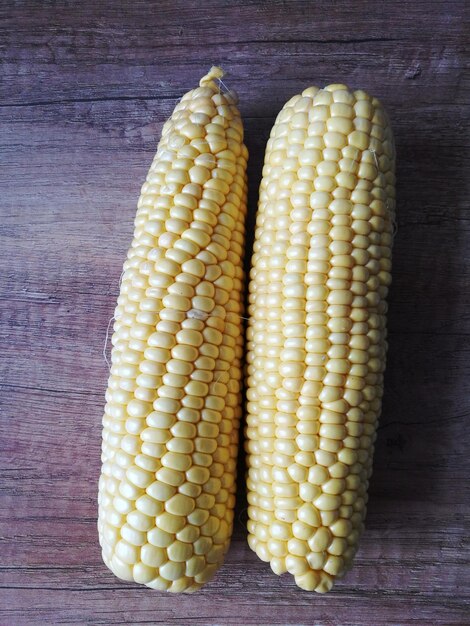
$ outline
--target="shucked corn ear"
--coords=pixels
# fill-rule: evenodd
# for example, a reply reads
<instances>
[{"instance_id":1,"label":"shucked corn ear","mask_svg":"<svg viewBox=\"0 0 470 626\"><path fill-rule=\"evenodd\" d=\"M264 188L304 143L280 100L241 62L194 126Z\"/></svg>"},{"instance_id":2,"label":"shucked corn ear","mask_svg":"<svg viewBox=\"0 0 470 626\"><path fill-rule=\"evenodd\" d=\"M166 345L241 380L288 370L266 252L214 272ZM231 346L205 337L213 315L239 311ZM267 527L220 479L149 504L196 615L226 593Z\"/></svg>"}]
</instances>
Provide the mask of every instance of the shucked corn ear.
<instances>
[{"instance_id":1,"label":"shucked corn ear","mask_svg":"<svg viewBox=\"0 0 470 626\"><path fill-rule=\"evenodd\" d=\"M99 486L99 535L104 562L118 577L170 592L192 591L211 578L222 561L231 537L235 494L236 462L241 401L240 394L242 346L242 298L247 149L243 143L243 130L234 92L222 93L215 80L223 75L219 68L213 68L200 82L200 87L186 93L163 128L162 137L139 199L133 242L126 261L115 315L111 370L103 420L102 471Z\"/></svg>"},{"instance_id":2,"label":"shucked corn ear","mask_svg":"<svg viewBox=\"0 0 470 626\"><path fill-rule=\"evenodd\" d=\"M321 89L313 87L292 98L279 114L268 141L260 193L250 285L248 345L248 414L247 421L249 545L278 574L290 572L300 588L325 593L350 566L363 528L376 428L381 406L386 347L386 297L390 282L392 233L395 205L395 153L391 129L380 102L361 91L352 92L338 84Z\"/></svg>"}]
</instances>

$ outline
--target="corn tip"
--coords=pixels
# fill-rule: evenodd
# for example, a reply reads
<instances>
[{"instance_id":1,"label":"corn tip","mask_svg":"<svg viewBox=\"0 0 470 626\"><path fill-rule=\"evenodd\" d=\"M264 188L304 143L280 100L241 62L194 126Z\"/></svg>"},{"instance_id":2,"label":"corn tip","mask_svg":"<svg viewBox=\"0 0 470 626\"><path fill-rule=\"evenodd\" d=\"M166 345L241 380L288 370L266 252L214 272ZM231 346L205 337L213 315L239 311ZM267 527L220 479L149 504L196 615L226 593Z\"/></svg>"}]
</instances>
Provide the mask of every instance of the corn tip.
<instances>
[{"instance_id":1,"label":"corn tip","mask_svg":"<svg viewBox=\"0 0 470 626\"><path fill-rule=\"evenodd\" d=\"M221 67L216 66L212 66L208 73L204 76L201 79L199 84L202 87L211 81L215 79L220 79L224 76L224 72Z\"/></svg>"}]
</instances>

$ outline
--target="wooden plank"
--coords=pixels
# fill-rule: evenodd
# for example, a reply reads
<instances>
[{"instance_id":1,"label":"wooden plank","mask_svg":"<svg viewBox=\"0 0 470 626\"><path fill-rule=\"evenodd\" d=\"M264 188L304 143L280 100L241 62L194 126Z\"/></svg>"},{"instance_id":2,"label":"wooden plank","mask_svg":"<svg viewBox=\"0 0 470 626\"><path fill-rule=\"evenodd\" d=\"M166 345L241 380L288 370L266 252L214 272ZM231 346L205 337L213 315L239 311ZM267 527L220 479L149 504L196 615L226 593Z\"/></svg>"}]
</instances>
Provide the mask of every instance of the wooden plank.
<instances>
[{"instance_id":1,"label":"wooden plank","mask_svg":"<svg viewBox=\"0 0 470 626\"><path fill-rule=\"evenodd\" d=\"M357 579L344 588L341 595L333 594L323 597L306 594L295 588L289 579L273 577L268 587L264 581L267 567L240 545L239 560L234 561L229 558L225 570L197 596L170 597L112 581L112 576L94 578L97 569L85 567L80 570L51 570L52 585L39 595L35 609L29 608L25 592L32 593L31 588L23 591L18 587L5 613L16 624L52 623L135 624L168 624L176 622L192 624L277 625L306 623L310 624L355 626L359 623L376 625L438 623L461 626L466 620L465 604L455 592L463 592L465 582L465 571L456 567L447 595L432 590L427 594L420 593L423 583L440 581L440 568L436 564L419 575L413 562L405 562L402 570L393 581L388 574L388 563L378 569L372 560L356 567L356 576L364 575L362 570L371 568L377 579L377 586L363 589ZM250 572L250 589L241 587L240 578L247 577L247 567ZM406 593L397 594L393 585L409 589ZM95 581L88 588L81 583L91 578ZM383 579L390 579L390 586L384 586ZM39 589L44 589L44 583L40 583ZM73 575L77 583L70 582ZM66 576L69 582L63 583Z\"/></svg>"},{"instance_id":2,"label":"wooden plank","mask_svg":"<svg viewBox=\"0 0 470 626\"><path fill-rule=\"evenodd\" d=\"M378 626L461 626L468 621L470 572L467 530L470 519L468 436L470 348L468 134L467 7L464 1L367 2L231 2L208 0L203 4L164 0L155 6L141 0L72 3L24 0L0 5L0 39L3 81L0 87L0 249L5 260L0 271L0 447L2 451L0 491L0 624L16 626L35 624L130 624ZM399 208L389 320L390 344L383 414L377 442L366 530L354 568L326 598L298 591L289 576L277 578L246 545L246 497L240 480L234 537L226 562L214 581L194 596L170 597L116 580L101 563L96 532L96 484L99 473L100 423L107 372L102 353L106 328L113 311L123 259L128 246L137 197L163 123L179 97L215 60L230 70L227 82L239 92L249 151L250 203L249 230L252 234L264 147L275 116L287 98L312 83L344 82L367 89L383 99L393 121L398 151Z\"/></svg>"},{"instance_id":3,"label":"wooden plank","mask_svg":"<svg viewBox=\"0 0 470 626\"><path fill-rule=\"evenodd\" d=\"M73 7L60 2L20 3L12 8L6 3L0 8L1 24L4 46L3 62L7 79L0 88L3 105L53 101L140 98L174 98L193 85L194 77L200 75L215 61L231 72L242 96L248 93L259 113L268 99L278 110L284 101L284 89L295 93L295 84L323 83L340 80L368 89L382 97L396 82L405 88L394 92L404 100L420 96L423 87L432 90L440 84L443 98L465 102L461 77L464 67L465 1L431 2L423 0L407 4L405 12L400 2L389 2L385 11L383 4L363 0L354 3L298 2L205 2L203 11L195 11L187 1L159 2L158 10L151 11L144 0L117 4L107 0L98 4L83 2Z\"/></svg>"},{"instance_id":4,"label":"wooden plank","mask_svg":"<svg viewBox=\"0 0 470 626\"><path fill-rule=\"evenodd\" d=\"M404 41L360 41L354 44L305 42L221 44L211 51L197 46L186 59L179 47L166 46L164 60L160 60L161 51L150 42L135 51L129 61L124 62L121 56L122 45L113 47L114 57L109 61L109 45L91 56L87 47L80 48L78 57L68 58L67 54L51 64L51 45L57 45L54 33L48 33L43 43L30 42L31 56L22 60L16 41L7 47L5 63L8 68L18 66L19 76L14 82L8 81L0 88L3 107L50 103L99 102L105 100L124 101L135 98L148 102L159 100L173 100L193 86L194 76L202 76L215 61L228 73L227 82L240 93L241 103L250 102L249 112L242 105L242 112L258 116L264 113L268 100L277 112L284 103L301 86L341 81L357 88L364 88L380 97L393 93L395 98L404 104L411 98L434 100L436 80L441 87L440 100L465 104L465 90L461 78L464 71L463 51L456 41L436 38L432 43ZM393 85L400 85L401 89L394 92ZM250 62L250 54L256 59L256 63Z\"/></svg>"}]
</instances>

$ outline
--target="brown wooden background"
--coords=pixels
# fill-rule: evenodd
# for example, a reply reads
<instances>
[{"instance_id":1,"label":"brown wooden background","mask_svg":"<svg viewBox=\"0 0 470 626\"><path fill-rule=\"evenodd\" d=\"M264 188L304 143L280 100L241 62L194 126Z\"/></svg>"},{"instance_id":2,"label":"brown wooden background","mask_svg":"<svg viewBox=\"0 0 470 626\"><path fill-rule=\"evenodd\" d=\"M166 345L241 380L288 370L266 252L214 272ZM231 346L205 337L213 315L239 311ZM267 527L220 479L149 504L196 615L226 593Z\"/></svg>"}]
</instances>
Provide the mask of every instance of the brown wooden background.
<instances>
[{"instance_id":1,"label":"brown wooden background","mask_svg":"<svg viewBox=\"0 0 470 626\"><path fill-rule=\"evenodd\" d=\"M465 71L468 18L465 2L408 1L224 2L142 1L3 1L0 5L0 153L1 259L0 294L1 388L0 625L5 626L32 624L123 624L382 626L470 624L469 573L470 249L468 106L470 74ZM178 99L215 62L228 70L227 83L239 92L250 154L251 224L254 216L264 146L274 118L286 99L308 85L342 81L383 98L392 119L398 148L399 211L390 317L390 347L385 404L380 430L366 531L354 570L326 597L297 590L290 577L277 578L246 546L243 495L238 499L239 520L227 562L214 581L197 595L173 597L116 580L102 564L96 536L96 486L99 470L100 425L107 371L102 352L107 323L113 312L121 266L129 243L138 193L155 149L161 125Z\"/></svg>"}]
</instances>

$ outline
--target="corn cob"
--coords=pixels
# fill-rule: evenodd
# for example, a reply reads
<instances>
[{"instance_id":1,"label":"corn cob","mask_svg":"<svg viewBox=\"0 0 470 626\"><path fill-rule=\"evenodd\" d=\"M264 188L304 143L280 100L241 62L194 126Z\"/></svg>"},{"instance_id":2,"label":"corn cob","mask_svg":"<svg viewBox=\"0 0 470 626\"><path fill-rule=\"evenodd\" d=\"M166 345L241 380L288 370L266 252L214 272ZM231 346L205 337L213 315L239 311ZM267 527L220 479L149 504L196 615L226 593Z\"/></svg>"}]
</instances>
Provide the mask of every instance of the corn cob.
<instances>
[{"instance_id":1,"label":"corn cob","mask_svg":"<svg viewBox=\"0 0 470 626\"><path fill-rule=\"evenodd\" d=\"M170 592L192 592L212 577L222 561L229 544L232 529L240 407L241 362L243 337L241 328L244 237L247 150L243 142L243 130L234 92L222 93L215 81L224 74L217 67L200 80L200 86L184 96L163 128L162 137L139 199L133 243L127 256L115 316L111 365L103 422L102 469L99 485L99 536L104 562L118 577Z\"/></svg>"},{"instance_id":2,"label":"corn cob","mask_svg":"<svg viewBox=\"0 0 470 626\"><path fill-rule=\"evenodd\" d=\"M363 527L377 421L381 408L386 347L386 298L390 282L392 233L395 205L394 142L386 115L379 101L362 91L351 92L345 85L335 84L322 89L310 88L289 100L278 116L267 145L260 196L249 290L247 425L249 545L278 574L291 572L300 588L325 593L351 565Z\"/></svg>"}]
</instances>

